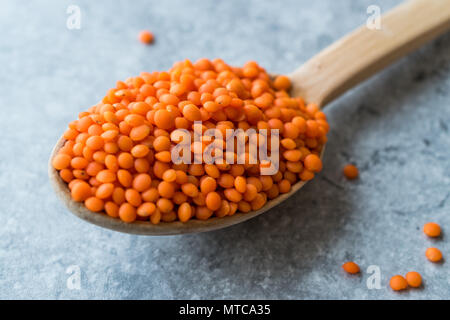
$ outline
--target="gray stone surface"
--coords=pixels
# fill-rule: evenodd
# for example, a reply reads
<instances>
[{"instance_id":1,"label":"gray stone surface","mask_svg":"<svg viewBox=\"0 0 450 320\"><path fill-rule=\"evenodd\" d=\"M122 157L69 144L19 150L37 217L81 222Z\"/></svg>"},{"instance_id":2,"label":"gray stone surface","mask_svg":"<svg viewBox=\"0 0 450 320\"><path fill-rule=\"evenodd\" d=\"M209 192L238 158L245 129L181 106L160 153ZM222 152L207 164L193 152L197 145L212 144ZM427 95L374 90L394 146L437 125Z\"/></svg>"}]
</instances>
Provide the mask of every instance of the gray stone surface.
<instances>
[{"instance_id":1,"label":"gray stone surface","mask_svg":"<svg viewBox=\"0 0 450 320\"><path fill-rule=\"evenodd\" d=\"M272 72L286 73L357 26L365 23L367 5L378 4L384 12L399 2L393 0L327 1L114 1L25 1L3 0L0 11L0 107L2 112L0 119L0 298L87 298L110 299L194 298L375 299L450 298L450 275L447 263L433 264L425 260L424 251L428 246L438 246L447 257L450 247L447 235L436 241L427 240L420 229L426 221L437 221L447 232L450 224L450 92L450 35L443 36L347 94L325 109L332 127L323 172L290 200L271 211L249 222L220 231L203 234L159 238L133 236L100 229L72 216L55 197L48 181L46 167L51 148L70 120L97 101L115 81L140 72L167 69L173 62L184 58L219 57L236 66L255 59ZM399 294L388 290L389 276L411 270L422 272L424 288ZM81 30L68 30L66 9L73 2L81 8ZM361 178L354 182L347 182L341 175L342 166L351 160L361 168ZM70 290L67 286L67 268L75 264L81 269L81 290ZM381 289L369 290L366 284L370 264L381 268ZM364 272L359 276L349 277L339 268L345 260L356 260ZM138 31L145 28L154 31L157 40L153 46L142 46L136 39Z\"/></svg>"}]
</instances>

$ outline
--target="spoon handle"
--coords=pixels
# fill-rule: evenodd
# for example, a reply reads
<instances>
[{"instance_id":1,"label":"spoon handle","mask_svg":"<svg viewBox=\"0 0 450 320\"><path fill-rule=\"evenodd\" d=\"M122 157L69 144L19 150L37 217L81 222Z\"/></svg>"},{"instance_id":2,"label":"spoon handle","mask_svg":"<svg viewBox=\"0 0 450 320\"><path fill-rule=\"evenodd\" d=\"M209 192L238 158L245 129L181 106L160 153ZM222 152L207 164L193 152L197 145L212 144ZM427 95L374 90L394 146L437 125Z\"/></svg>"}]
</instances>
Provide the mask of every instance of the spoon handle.
<instances>
[{"instance_id":1,"label":"spoon handle","mask_svg":"<svg viewBox=\"0 0 450 320\"><path fill-rule=\"evenodd\" d=\"M292 95L301 96L307 101L323 106L335 99L345 92L401 57L416 49L428 41L444 33L450 29L450 0L411 0L403 3L386 14L382 16L380 20L379 29L372 29L365 25L354 31L322 51L296 70L290 76L293 85Z\"/></svg>"}]
</instances>

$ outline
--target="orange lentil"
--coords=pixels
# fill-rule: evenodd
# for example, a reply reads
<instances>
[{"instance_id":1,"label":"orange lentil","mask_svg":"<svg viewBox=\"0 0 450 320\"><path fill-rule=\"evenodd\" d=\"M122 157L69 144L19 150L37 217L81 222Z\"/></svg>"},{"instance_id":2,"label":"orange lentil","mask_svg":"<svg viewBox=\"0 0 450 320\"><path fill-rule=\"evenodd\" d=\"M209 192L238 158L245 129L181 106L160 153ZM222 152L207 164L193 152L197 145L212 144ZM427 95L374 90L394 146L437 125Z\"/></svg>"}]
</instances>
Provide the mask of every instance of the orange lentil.
<instances>
[{"instance_id":1,"label":"orange lentil","mask_svg":"<svg viewBox=\"0 0 450 320\"><path fill-rule=\"evenodd\" d=\"M210 192L206 195L206 199L205 201L206 205L210 210L215 211L219 209L222 203L221 202L221 197L218 193L213 191L214 192Z\"/></svg>"},{"instance_id":2,"label":"orange lentil","mask_svg":"<svg viewBox=\"0 0 450 320\"><path fill-rule=\"evenodd\" d=\"M73 185L72 189L71 190L71 194L72 198L76 201L83 201L87 199L92 193L91 188L88 183L84 182L85 181L80 181Z\"/></svg>"},{"instance_id":3,"label":"orange lentil","mask_svg":"<svg viewBox=\"0 0 450 320\"><path fill-rule=\"evenodd\" d=\"M128 169L132 168L134 165L134 161L133 157L130 153L126 152L123 152L119 154L117 158L118 164L121 168Z\"/></svg>"},{"instance_id":4,"label":"orange lentil","mask_svg":"<svg viewBox=\"0 0 450 320\"><path fill-rule=\"evenodd\" d=\"M192 104L189 104L185 106L182 111L185 118L190 121L200 121L201 119L201 114L199 109L196 105Z\"/></svg>"},{"instance_id":5,"label":"orange lentil","mask_svg":"<svg viewBox=\"0 0 450 320\"><path fill-rule=\"evenodd\" d=\"M291 188L291 184L288 180L284 179L278 183L279 191L281 193L285 193L289 192Z\"/></svg>"},{"instance_id":6,"label":"orange lentil","mask_svg":"<svg viewBox=\"0 0 450 320\"><path fill-rule=\"evenodd\" d=\"M291 150L296 148L296 144L294 140L289 138L284 138L286 139L281 140L281 145L287 149Z\"/></svg>"},{"instance_id":7,"label":"orange lentil","mask_svg":"<svg viewBox=\"0 0 450 320\"><path fill-rule=\"evenodd\" d=\"M168 151L162 151L157 153L156 152L155 157L156 159L162 162L168 163L171 162L171 153Z\"/></svg>"},{"instance_id":8,"label":"orange lentil","mask_svg":"<svg viewBox=\"0 0 450 320\"><path fill-rule=\"evenodd\" d=\"M350 261L343 264L342 267L347 273L351 274L355 274L360 272L360 268L359 267L355 262Z\"/></svg>"},{"instance_id":9,"label":"orange lentil","mask_svg":"<svg viewBox=\"0 0 450 320\"><path fill-rule=\"evenodd\" d=\"M262 191L266 191L270 190L273 185L273 179L269 176L262 176L258 179L261 181L262 187Z\"/></svg>"},{"instance_id":10,"label":"orange lentil","mask_svg":"<svg viewBox=\"0 0 450 320\"><path fill-rule=\"evenodd\" d=\"M430 223L426 223L423 227L423 231L427 236L432 237L439 237L441 233L441 229L439 225L438 224L433 222L428 222Z\"/></svg>"},{"instance_id":11,"label":"orange lentil","mask_svg":"<svg viewBox=\"0 0 450 320\"><path fill-rule=\"evenodd\" d=\"M156 204L161 213L168 213L172 211L174 206L171 200L164 198L159 198Z\"/></svg>"},{"instance_id":12,"label":"orange lentil","mask_svg":"<svg viewBox=\"0 0 450 320\"><path fill-rule=\"evenodd\" d=\"M96 176L96 178L99 182L103 183L107 183L114 182L116 179L116 175L114 171L110 170L106 169L108 170L103 170L99 172Z\"/></svg>"},{"instance_id":13,"label":"orange lentil","mask_svg":"<svg viewBox=\"0 0 450 320\"><path fill-rule=\"evenodd\" d=\"M107 168L115 172L116 171L119 169L119 164L117 159L114 155L108 154L107 156L106 154L105 160L104 160L106 168Z\"/></svg>"},{"instance_id":14,"label":"orange lentil","mask_svg":"<svg viewBox=\"0 0 450 320\"><path fill-rule=\"evenodd\" d=\"M197 219L202 220L206 220L214 213L210 209L204 206L198 206L195 211L195 215Z\"/></svg>"},{"instance_id":15,"label":"orange lentil","mask_svg":"<svg viewBox=\"0 0 450 320\"><path fill-rule=\"evenodd\" d=\"M149 202L156 202L159 198L160 196L157 189L155 188L150 188L145 191L141 193L141 196L144 201Z\"/></svg>"},{"instance_id":16,"label":"orange lentil","mask_svg":"<svg viewBox=\"0 0 450 320\"><path fill-rule=\"evenodd\" d=\"M117 174L117 178L120 184L125 187L130 187L132 183L133 179L133 178L130 172L126 170L118 170Z\"/></svg>"},{"instance_id":17,"label":"orange lentil","mask_svg":"<svg viewBox=\"0 0 450 320\"><path fill-rule=\"evenodd\" d=\"M186 183L181 186L181 190L188 196L194 198L198 196L199 192L196 186L192 183Z\"/></svg>"},{"instance_id":18,"label":"orange lentil","mask_svg":"<svg viewBox=\"0 0 450 320\"><path fill-rule=\"evenodd\" d=\"M125 197L126 201L135 207L137 207L142 203L142 199L139 192L137 190L130 188L125 191Z\"/></svg>"},{"instance_id":19,"label":"orange lentil","mask_svg":"<svg viewBox=\"0 0 450 320\"><path fill-rule=\"evenodd\" d=\"M420 274L418 272L412 271L410 272L408 272L405 276L407 282L409 286L415 288L420 287L422 282L422 278Z\"/></svg>"},{"instance_id":20,"label":"orange lentil","mask_svg":"<svg viewBox=\"0 0 450 320\"><path fill-rule=\"evenodd\" d=\"M251 201L255 198L258 193L257 188L252 184L247 184L246 187L246 189L243 195L245 201Z\"/></svg>"},{"instance_id":21,"label":"orange lentil","mask_svg":"<svg viewBox=\"0 0 450 320\"><path fill-rule=\"evenodd\" d=\"M429 261L434 262L440 262L442 259L442 254L440 250L432 247L433 248L428 248L425 253L426 256Z\"/></svg>"},{"instance_id":22,"label":"orange lentil","mask_svg":"<svg viewBox=\"0 0 450 320\"><path fill-rule=\"evenodd\" d=\"M143 30L139 32L138 38L141 43L146 44L151 44L154 40L154 36L152 32L145 30Z\"/></svg>"},{"instance_id":23,"label":"orange lentil","mask_svg":"<svg viewBox=\"0 0 450 320\"><path fill-rule=\"evenodd\" d=\"M151 182L151 178L148 174L144 173L140 173L135 176L132 183L132 187L136 190L140 192L142 192L150 188Z\"/></svg>"},{"instance_id":24,"label":"orange lentil","mask_svg":"<svg viewBox=\"0 0 450 320\"><path fill-rule=\"evenodd\" d=\"M283 136L286 138L296 139L299 136L300 132L297 126L290 122L284 124L283 132Z\"/></svg>"},{"instance_id":25,"label":"orange lentil","mask_svg":"<svg viewBox=\"0 0 450 320\"><path fill-rule=\"evenodd\" d=\"M104 201L96 197L91 197L87 199L86 199L84 203L86 207L90 210L94 212L98 212L102 211L104 207Z\"/></svg>"},{"instance_id":26,"label":"orange lentil","mask_svg":"<svg viewBox=\"0 0 450 320\"><path fill-rule=\"evenodd\" d=\"M351 179L355 179L358 177L359 173L359 172L357 167L351 164L347 164L343 169L343 172L346 178Z\"/></svg>"},{"instance_id":27,"label":"orange lentil","mask_svg":"<svg viewBox=\"0 0 450 320\"><path fill-rule=\"evenodd\" d=\"M105 199L110 197L112 194L114 190L114 184L110 183L104 183L106 184L102 184L97 188L95 196L100 199Z\"/></svg>"},{"instance_id":28,"label":"orange lentil","mask_svg":"<svg viewBox=\"0 0 450 320\"><path fill-rule=\"evenodd\" d=\"M173 195L171 199L175 204L179 205L184 202L188 201L188 197L183 192L177 191L173 194Z\"/></svg>"},{"instance_id":29,"label":"orange lentil","mask_svg":"<svg viewBox=\"0 0 450 320\"><path fill-rule=\"evenodd\" d=\"M267 196L263 193L258 193L255 198L250 202L252 210L258 210L263 207L267 200Z\"/></svg>"},{"instance_id":30,"label":"orange lentil","mask_svg":"<svg viewBox=\"0 0 450 320\"><path fill-rule=\"evenodd\" d=\"M273 184L271 188L267 191L266 192L267 195L269 199L273 199L277 197L279 194L279 188L277 184Z\"/></svg>"},{"instance_id":31,"label":"orange lentil","mask_svg":"<svg viewBox=\"0 0 450 320\"><path fill-rule=\"evenodd\" d=\"M171 143L169 138L165 136L158 136L153 142L153 148L158 152L163 151L167 151L170 149Z\"/></svg>"},{"instance_id":32,"label":"orange lentil","mask_svg":"<svg viewBox=\"0 0 450 320\"><path fill-rule=\"evenodd\" d=\"M149 202L145 202L138 207L136 212L138 216L143 217L147 217L154 213L156 209L156 205L153 203Z\"/></svg>"},{"instance_id":33,"label":"orange lentil","mask_svg":"<svg viewBox=\"0 0 450 320\"><path fill-rule=\"evenodd\" d=\"M306 121L303 117L299 116L297 116L292 119L292 123L298 128L300 134L301 134L305 133L307 129L306 125Z\"/></svg>"},{"instance_id":34,"label":"orange lentil","mask_svg":"<svg viewBox=\"0 0 450 320\"><path fill-rule=\"evenodd\" d=\"M161 181L158 186L158 191L161 196L165 198L172 198L175 192L175 187L173 183L165 181Z\"/></svg>"},{"instance_id":35,"label":"orange lentil","mask_svg":"<svg viewBox=\"0 0 450 320\"><path fill-rule=\"evenodd\" d=\"M235 188L227 188L229 189L225 189L224 192L225 197L230 201L234 202L238 202L242 200L242 194L238 192Z\"/></svg>"},{"instance_id":36,"label":"orange lentil","mask_svg":"<svg viewBox=\"0 0 450 320\"><path fill-rule=\"evenodd\" d=\"M176 180L177 176L176 171L173 169L169 169L163 173L163 177L162 177L164 181L169 182L174 182Z\"/></svg>"},{"instance_id":37,"label":"orange lentil","mask_svg":"<svg viewBox=\"0 0 450 320\"><path fill-rule=\"evenodd\" d=\"M285 177L283 178L287 180L292 184L294 184L296 182L296 178L297 178L295 174L296 173L294 173L290 171L285 171L283 175Z\"/></svg>"},{"instance_id":38,"label":"orange lentil","mask_svg":"<svg viewBox=\"0 0 450 320\"><path fill-rule=\"evenodd\" d=\"M245 177L239 176L235 178L234 182L234 186L237 191L241 193L245 193L246 189L247 182Z\"/></svg>"},{"instance_id":39,"label":"orange lentil","mask_svg":"<svg viewBox=\"0 0 450 320\"><path fill-rule=\"evenodd\" d=\"M179 206L177 214L178 214L178 217L181 222L186 222L191 219L192 215L192 209L188 202L184 202Z\"/></svg>"},{"instance_id":40,"label":"orange lentil","mask_svg":"<svg viewBox=\"0 0 450 320\"><path fill-rule=\"evenodd\" d=\"M200 192L197 196L192 198L193 203L199 206L205 206L206 204L206 198L205 194L201 193Z\"/></svg>"},{"instance_id":41,"label":"orange lentil","mask_svg":"<svg viewBox=\"0 0 450 320\"><path fill-rule=\"evenodd\" d=\"M200 164L191 164L189 167L189 173L194 176L202 176L204 173L204 169L202 165Z\"/></svg>"},{"instance_id":42,"label":"orange lentil","mask_svg":"<svg viewBox=\"0 0 450 320\"><path fill-rule=\"evenodd\" d=\"M157 210L150 216L150 222L153 224L159 224L161 219L161 211L159 209L155 209Z\"/></svg>"},{"instance_id":43,"label":"orange lentil","mask_svg":"<svg viewBox=\"0 0 450 320\"><path fill-rule=\"evenodd\" d=\"M137 216L135 207L128 203L124 203L120 206L118 214L121 220L128 223L135 221Z\"/></svg>"},{"instance_id":44,"label":"orange lentil","mask_svg":"<svg viewBox=\"0 0 450 320\"><path fill-rule=\"evenodd\" d=\"M168 71L141 74L116 83L116 87L109 90L100 103L79 114L77 120L71 122L62 137L67 140L51 162L62 180L67 183L73 199L84 203L89 210L100 212L127 222L146 220L153 224L178 220L185 222L191 219L208 219L212 216L223 217L262 208L268 200L290 191L292 186L299 181L309 181L323 168L319 156L325 142L329 126L325 115L316 104L289 96L290 80L285 76L278 76L273 79L253 60L240 68L227 65L222 59L201 59L194 63L187 60L177 63ZM256 141L248 135L238 134L237 142L242 137L245 143L244 153L228 149L227 129L245 130L278 129L280 136L280 146L271 146L272 137L259 132ZM266 144L270 152L277 147L280 156L279 171L269 176L262 176L260 170L269 167L270 162L251 155L250 148ZM171 153L174 147L183 140L201 150L190 153L191 159L203 162L190 164L172 162ZM222 134L222 139L205 135L198 140L194 133L194 121L203 121L200 126L202 135L210 128ZM223 157L224 163L206 164L200 153L208 149L216 159ZM148 32L142 32L139 39L146 43L151 42Z\"/></svg>"},{"instance_id":45,"label":"orange lentil","mask_svg":"<svg viewBox=\"0 0 450 320\"><path fill-rule=\"evenodd\" d=\"M207 174L213 178L217 179L218 178L220 177L220 172L218 168L213 164L205 164L204 169L206 173Z\"/></svg>"},{"instance_id":46,"label":"orange lentil","mask_svg":"<svg viewBox=\"0 0 450 320\"><path fill-rule=\"evenodd\" d=\"M149 171L150 169L150 165L148 160L147 159L139 158L141 159L136 159L134 162L134 168L135 168L137 172L141 173L145 173Z\"/></svg>"},{"instance_id":47,"label":"orange lentil","mask_svg":"<svg viewBox=\"0 0 450 320\"><path fill-rule=\"evenodd\" d=\"M105 203L104 207L106 214L114 218L118 218L119 216L119 206L115 203L111 201L109 201Z\"/></svg>"},{"instance_id":48,"label":"orange lentil","mask_svg":"<svg viewBox=\"0 0 450 320\"><path fill-rule=\"evenodd\" d=\"M117 204L120 205L126 201L125 194L125 193L124 189L120 187L116 187L113 192L112 197L113 201Z\"/></svg>"},{"instance_id":49,"label":"orange lentil","mask_svg":"<svg viewBox=\"0 0 450 320\"><path fill-rule=\"evenodd\" d=\"M180 170L176 170L176 178L175 182L180 185L181 185L188 182L188 177L186 173L184 171Z\"/></svg>"},{"instance_id":50,"label":"orange lentil","mask_svg":"<svg viewBox=\"0 0 450 320\"><path fill-rule=\"evenodd\" d=\"M222 200L221 203L220 207L215 213L216 216L219 217L223 217L229 214L231 210L231 208L229 202L225 200Z\"/></svg>"},{"instance_id":51,"label":"orange lentil","mask_svg":"<svg viewBox=\"0 0 450 320\"><path fill-rule=\"evenodd\" d=\"M303 181L308 181L313 179L314 178L314 174L313 172L306 169L303 169L301 173L299 174L299 178Z\"/></svg>"},{"instance_id":52,"label":"orange lentil","mask_svg":"<svg viewBox=\"0 0 450 320\"><path fill-rule=\"evenodd\" d=\"M245 173L245 169L243 165L239 164L233 164L232 166L231 164L231 169L229 171L230 174L235 177L242 175Z\"/></svg>"},{"instance_id":53,"label":"orange lentil","mask_svg":"<svg viewBox=\"0 0 450 320\"><path fill-rule=\"evenodd\" d=\"M129 137L125 135L120 135L117 142L120 150L125 151L129 151L131 150L133 146L133 142L130 137Z\"/></svg>"},{"instance_id":54,"label":"orange lentil","mask_svg":"<svg viewBox=\"0 0 450 320\"><path fill-rule=\"evenodd\" d=\"M290 79L286 76L281 75L276 77L274 83L273 82L274 87L278 90L287 90L290 88L291 84Z\"/></svg>"},{"instance_id":55,"label":"orange lentil","mask_svg":"<svg viewBox=\"0 0 450 320\"><path fill-rule=\"evenodd\" d=\"M60 170L67 168L70 164L71 162L71 158L69 155L65 154L58 154L53 158L52 162L52 166L53 165L55 169Z\"/></svg>"},{"instance_id":56,"label":"orange lentil","mask_svg":"<svg viewBox=\"0 0 450 320\"><path fill-rule=\"evenodd\" d=\"M318 136L318 125L316 121L314 120L307 120L306 123L306 136L312 138L314 138Z\"/></svg>"},{"instance_id":57,"label":"orange lentil","mask_svg":"<svg viewBox=\"0 0 450 320\"><path fill-rule=\"evenodd\" d=\"M104 139L103 141L102 137L94 135L94 136L89 137L86 141L86 146L93 150L98 150L102 148L103 148L104 144Z\"/></svg>"},{"instance_id":58,"label":"orange lentil","mask_svg":"<svg viewBox=\"0 0 450 320\"><path fill-rule=\"evenodd\" d=\"M395 291L399 291L404 290L406 289L408 285L407 281L403 276L399 275L394 275L390 280L390 287Z\"/></svg>"},{"instance_id":59,"label":"orange lentil","mask_svg":"<svg viewBox=\"0 0 450 320\"><path fill-rule=\"evenodd\" d=\"M289 161L296 162L300 161L302 155L300 150L288 150L284 152L283 155L284 158Z\"/></svg>"},{"instance_id":60,"label":"orange lentil","mask_svg":"<svg viewBox=\"0 0 450 320\"><path fill-rule=\"evenodd\" d=\"M312 154L310 154L306 156L304 160L304 165L307 170L314 172L320 172L322 169L322 162L318 155Z\"/></svg>"},{"instance_id":61,"label":"orange lentil","mask_svg":"<svg viewBox=\"0 0 450 320\"><path fill-rule=\"evenodd\" d=\"M138 158L142 158L148 155L149 151L150 151L148 147L146 145L140 144L135 146L131 149L131 153L133 157Z\"/></svg>"},{"instance_id":62,"label":"orange lentil","mask_svg":"<svg viewBox=\"0 0 450 320\"><path fill-rule=\"evenodd\" d=\"M230 188L234 186L234 178L232 175L228 174L224 173L226 174L223 174L219 177L218 182L219 185L224 188Z\"/></svg>"},{"instance_id":63,"label":"orange lentil","mask_svg":"<svg viewBox=\"0 0 450 320\"><path fill-rule=\"evenodd\" d=\"M294 173L298 173L302 172L303 168L303 166L301 162L295 162L287 161L286 163L286 167L290 172Z\"/></svg>"},{"instance_id":64,"label":"orange lentil","mask_svg":"<svg viewBox=\"0 0 450 320\"><path fill-rule=\"evenodd\" d=\"M234 215L237 211L238 209L238 204L233 202L229 202L230 211L229 211L228 215L230 216Z\"/></svg>"},{"instance_id":65,"label":"orange lentil","mask_svg":"<svg viewBox=\"0 0 450 320\"><path fill-rule=\"evenodd\" d=\"M249 203L245 201L239 201L241 202L237 203L238 207L238 210L244 213L246 213L250 211L251 211L251 207L250 203Z\"/></svg>"},{"instance_id":66,"label":"orange lentil","mask_svg":"<svg viewBox=\"0 0 450 320\"><path fill-rule=\"evenodd\" d=\"M69 183L74 177L72 171L69 169L62 169L59 173L61 178L67 183Z\"/></svg>"},{"instance_id":67,"label":"orange lentil","mask_svg":"<svg viewBox=\"0 0 450 320\"><path fill-rule=\"evenodd\" d=\"M153 172L158 178L162 179L162 177L165 171L166 171L170 168L168 164L160 161L155 161L155 162L153 165Z\"/></svg>"},{"instance_id":68,"label":"orange lentil","mask_svg":"<svg viewBox=\"0 0 450 320\"><path fill-rule=\"evenodd\" d=\"M150 128L148 125L144 124L143 125L132 128L129 133L129 138L130 136L131 140L136 141L142 140L148 136L150 132Z\"/></svg>"},{"instance_id":69,"label":"orange lentil","mask_svg":"<svg viewBox=\"0 0 450 320\"><path fill-rule=\"evenodd\" d=\"M200 189L202 193L207 194L216 190L217 186L216 180L214 178L207 176L203 178L200 183Z\"/></svg>"}]
</instances>

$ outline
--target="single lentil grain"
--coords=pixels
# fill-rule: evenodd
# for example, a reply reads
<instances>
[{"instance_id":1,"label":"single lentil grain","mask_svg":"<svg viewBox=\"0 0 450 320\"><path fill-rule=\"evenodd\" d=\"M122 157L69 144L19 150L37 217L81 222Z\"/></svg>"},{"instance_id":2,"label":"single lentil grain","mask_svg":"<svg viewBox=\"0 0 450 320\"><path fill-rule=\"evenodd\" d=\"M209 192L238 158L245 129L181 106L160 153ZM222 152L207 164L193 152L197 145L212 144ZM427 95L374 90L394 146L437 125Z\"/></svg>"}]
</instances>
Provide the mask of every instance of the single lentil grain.
<instances>
[{"instance_id":1,"label":"single lentil grain","mask_svg":"<svg viewBox=\"0 0 450 320\"><path fill-rule=\"evenodd\" d=\"M343 172L346 178L351 180L357 178L359 174L359 170L358 169L355 165L349 164L348 164L343 168Z\"/></svg>"},{"instance_id":2,"label":"single lentil grain","mask_svg":"<svg viewBox=\"0 0 450 320\"><path fill-rule=\"evenodd\" d=\"M418 272L412 271L410 272L408 272L405 276L407 282L410 287L414 287L415 288L420 287L422 282L422 278L420 274Z\"/></svg>"},{"instance_id":3,"label":"single lentil grain","mask_svg":"<svg viewBox=\"0 0 450 320\"><path fill-rule=\"evenodd\" d=\"M431 247L426 250L425 254L428 260L432 262L440 262L442 259L443 258L442 253L439 249Z\"/></svg>"},{"instance_id":4,"label":"single lentil grain","mask_svg":"<svg viewBox=\"0 0 450 320\"><path fill-rule=\"evenodd\" d=\"M141 43L146 44L151 44L154 40L154 36L151 32L146 30L142 30L139 34L138 38Z\"/></svg>"},{"instance_id":5,"label":"single lentil grain","mask_svg":"<svg viewBox=\"0 0 450 320\"><path fill-rule=\"evenodd\" d=\"M351 274L355 274L360 272L360 268L359 267L355 262L350 261L343 264L342 267L347 273Z\"/></svg>"},{"instance_id":6,"label":"single lentil grain","mask_svg":"<svg viewBox=\"0 0 450 320\"><path fill-rule=\"evenodd\" d=\"M390 280L390 288L391 286L392 290L397 291L405 290L406 289L408 285L407 281L403 276L399 275L394 275Z\"/></svg>"},{"instance_id":7,"label":"single lentil grain","mask_svg":"<svg viewBox=\"0 0 450 320\"><path fill-rule=\"evenodd\" d=\"M433 222L428 222L430 223L426 223L423 227L423 230L426 235L430 237L439 237L441 233L441 229L439 225L438 224Z\"/></svg>"}]
</instances>

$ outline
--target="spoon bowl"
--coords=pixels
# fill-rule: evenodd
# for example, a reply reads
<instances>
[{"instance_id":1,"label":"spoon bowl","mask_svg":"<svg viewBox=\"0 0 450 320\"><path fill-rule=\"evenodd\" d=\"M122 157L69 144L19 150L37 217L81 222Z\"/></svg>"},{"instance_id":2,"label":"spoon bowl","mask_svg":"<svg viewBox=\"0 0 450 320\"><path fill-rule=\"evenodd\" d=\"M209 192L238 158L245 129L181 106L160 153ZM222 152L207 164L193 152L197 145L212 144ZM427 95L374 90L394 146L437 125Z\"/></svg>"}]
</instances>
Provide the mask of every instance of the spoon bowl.
<instances>
[{"instance_id":1,"label":"spoon bowl","mask_svg":"<svg viewBox=\"0 0 450 320\"><path fill-rule=\"evenodd\" d=\"M303 97L306 101L317 103L321 108L361 82L403 56L450 29L450 0L413 0L405 2L381 17L379 29L371 29L366 26L361 27L330 46L311 59L295 71L289 75L292 84L291 95ZM307 183L301 181L294 184L289 192L267 202L261 209L245 213L239 213L221 218L211 218L205 221L193 219L185 223L179 221L155 225L149 222L137 221L129 224L102 213L95 213L88 210L83 203L73 201L67 184L61 179L57 171L52 167L52 160L64 143L64 138L60 138L56 144L51 155L48 167L48 173L56 194L73 214L86 221L101 227L126 233L146 235L170 235L202 232L216 230L240 223L262 214L290 197ZM324 147L319 157L323 157Z\"/></svg>"},{"instance_id":2,"label":"spoon bowl","mask_svg":"<svg viewBox=\"0 0 450 320\"><path fill-rule=\"evenodd\" d=\"M205 220L200 220L192 219L184 223L179 221L171 222L161 222L156 225L146 221L136 221L132 223L126 223L119 219L111 217L103 213L96 213L87 209L82 202L76 202L72 200L69 188L59 175L58 171L53 167L52 162L53 157L57 154L59 149L64 145L65 140L62 136L58 141L53 150L48 165L48 172L51 183L58 197L74 215L86 221L101 227L121 232L142 235L172 235L194 233L210 231L219 229L234 225L245 221L257 216L274 207L285 200L290 197L306 184L306 182L300 181L293 185L289 192L281 195L274 199L267 202L261 209L245 213L236 213L231 216L226 216L221 218L215 217ZM321 158L324 153L322 148Z\"/></svg>"}]
</instances>

